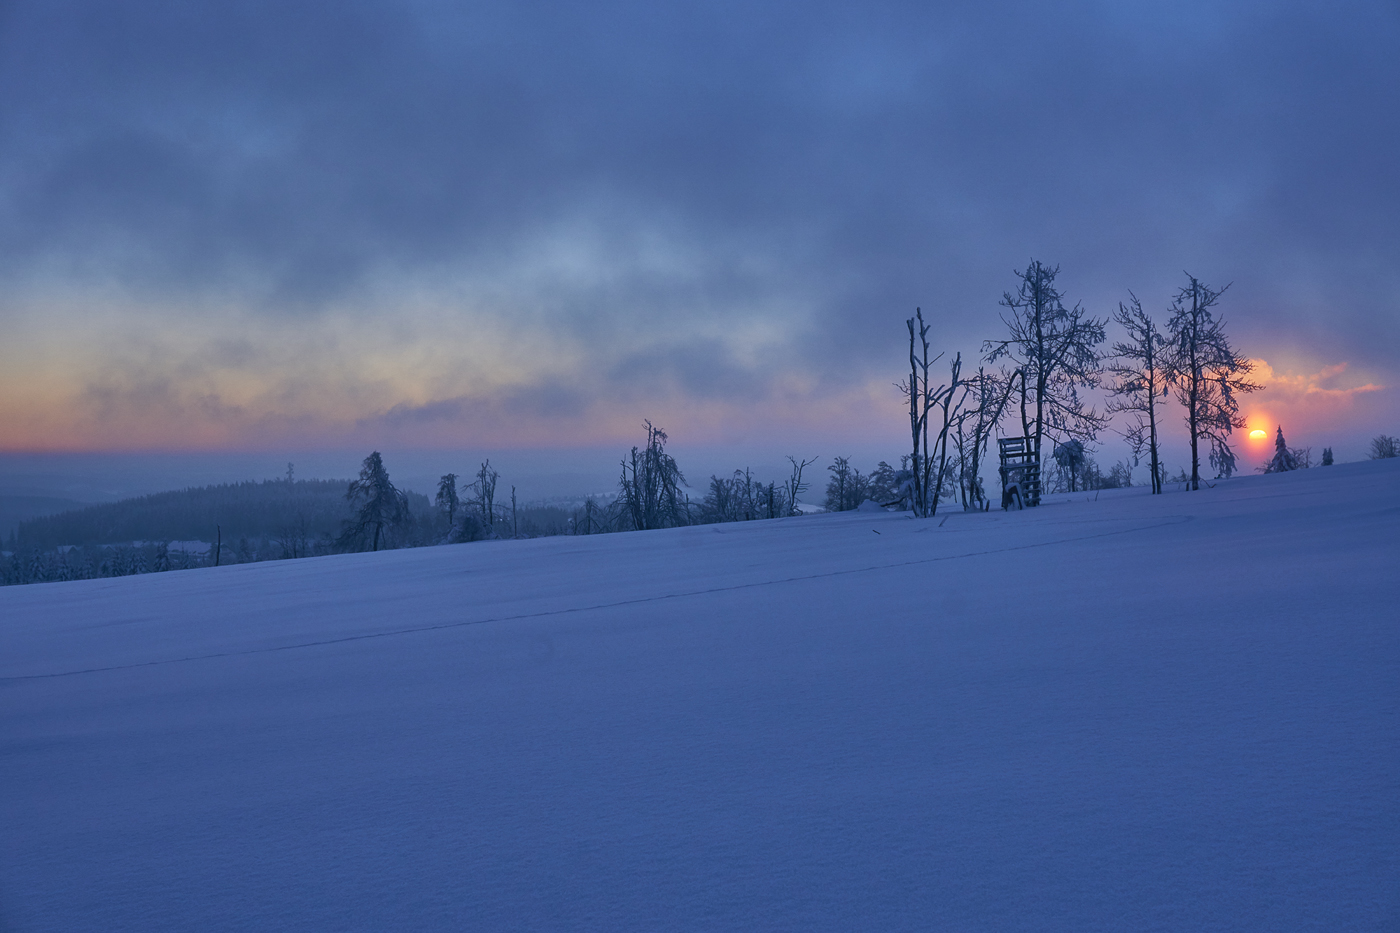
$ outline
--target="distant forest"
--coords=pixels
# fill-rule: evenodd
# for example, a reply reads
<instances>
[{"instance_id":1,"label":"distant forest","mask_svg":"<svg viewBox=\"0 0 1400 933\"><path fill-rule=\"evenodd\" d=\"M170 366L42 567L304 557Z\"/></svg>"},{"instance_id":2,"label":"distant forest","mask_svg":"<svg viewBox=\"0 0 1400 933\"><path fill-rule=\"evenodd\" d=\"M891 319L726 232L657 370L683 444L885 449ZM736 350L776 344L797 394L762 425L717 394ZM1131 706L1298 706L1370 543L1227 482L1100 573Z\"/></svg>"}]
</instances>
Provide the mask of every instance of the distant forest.
<instances>
[{"instance_id":1,"label":"distant forest","mask_svg":"<svg viewBox=\"0 0 1400 933\"><path fill-rule=\"evenodd\" d=\"M155 494L26 520L9 536L0 565L0 585L88 579L369 550L451 544L494 539L616 532L688 524L780 518L801 514L795 497L809 486L802 473L814 461L793 461L793 475L784 483L762 483L743 470L726 479L712 477L704 499L691 501L676 463L664 450L666 434L647 423L647 445L625 457L618 491L565 504L517 502L513 487L497 489L500 477L487 461L472 477L442 476L435 500L394 486L378 451L366 458L359 480L271 480L218 485ZM852 508L859 503L832 502L834 508Z\"/></svg>"},{"instance_id":2,"label":"distant forest","mask_svg":"<svg viewBox=\"0 0 1400 933\"><path fill-rule=\"evenodd\" d=\"M98 578L229 564L286 559L371 549L359 519L365 505L348 492L355 486L349 480L278 480L215 485L160 493L22 520L6 539L0 567L0 585ZM470 513L471 502L453 516L422 494L390 487L401 507L375 547L410 547L504 537L572 534L576 518L584 523L592 507L574 509L552 504L491 508L491 520Z\"/></svg>"},{"instance_id":3,"label":"distant forest","mask_svg":"<svg viewBox=\"0 0 1400 933\"><path fill-rule=\"evenodd\" d=\"M338 537L345 522L353 517L354 509L346 496L347 480L270 480L208 486L154 494L27 520L19 524L11 550L48 550L63 546L129 544L135 541L198 541L214 543L221 531L224 544L231 546L241 539L257 541L296 537L312 540ZM425 514L431 509L428 498L418 493L407 493L411 510Z\"/></svg>"}]
</instances>

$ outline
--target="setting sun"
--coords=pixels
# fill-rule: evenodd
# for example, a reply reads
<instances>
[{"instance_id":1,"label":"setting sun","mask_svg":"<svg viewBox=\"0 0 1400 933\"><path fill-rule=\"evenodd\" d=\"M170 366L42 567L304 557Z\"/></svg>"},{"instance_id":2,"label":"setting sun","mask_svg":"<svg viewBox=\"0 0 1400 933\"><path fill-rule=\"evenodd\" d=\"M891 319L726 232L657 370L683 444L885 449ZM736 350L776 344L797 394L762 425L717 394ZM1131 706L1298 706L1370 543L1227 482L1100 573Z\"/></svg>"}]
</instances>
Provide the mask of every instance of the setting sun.
<instances>
[{"instance_id":1,"label":"setting sun","mask_svg":"<svg viewBox=\"0 0 1400 933\"><path fill-rule=\"evenodd\" d=\"M1267 437L1267 432L1262 429L1255 429L1249 432L1249 437L1253 439L1261 439Z\"/></svg>"}]
</instances>

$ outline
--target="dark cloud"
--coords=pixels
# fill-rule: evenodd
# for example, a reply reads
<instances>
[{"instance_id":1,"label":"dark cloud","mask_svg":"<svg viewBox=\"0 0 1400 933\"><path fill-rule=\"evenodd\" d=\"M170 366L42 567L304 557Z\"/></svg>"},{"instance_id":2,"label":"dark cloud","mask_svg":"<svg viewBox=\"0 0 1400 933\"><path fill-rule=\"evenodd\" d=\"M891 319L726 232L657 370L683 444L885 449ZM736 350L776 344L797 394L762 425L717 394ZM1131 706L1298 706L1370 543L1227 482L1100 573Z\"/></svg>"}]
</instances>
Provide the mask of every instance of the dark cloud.
<instances>
[{"instance_id":1,"label":"dark cloud","mask_svg":"<svg viewBox=\"0 0 1400 933\"><path fill-rule=\"evenodd\" d=\"M641 398L649 392L654 396L664 396L676 390L683 396L701 400L763 398L769 386L768 381L780 368L771 364L743 366L735 362L733 350L720 340L690 340L681 345L655 348L625 355L608 373L610 385L628 388Z\"/></svg>"},{"instance_id":2,"label":"dark cloud","mask_svg":"<svg viewBox=\"0 0 1400 933\"><path fill-rule=\"evenodd\" d=\"M556 419L574 418L585 414L593 398L580 391L578 386L547 379L537 384L505 388L484 399L478 396L463 396L421 404L400 404L381 415L362 420L361 426L385 425L392 428L441 427L468 424L491 417L519 420L523 417L535 422Z\"/></svg>"},{"instance_id":3,"label":"dark cloud","mask_svg":"<svg viewBox=\"0 0 1400 933\"><path fill-rule=\"evenodd\" d=\"M753 377L715 344L676 350L670 328L682 316L760 315L788 306L795 363L855 378L900 339L902 318L918 303L937 312L944 332L970 350L995 322L995 300L1031 256L1063 264L1066 288L1101 312L1130 289L1163 304L1186 268L1212 282L1233 281L1231 319L1277 344L1302 334L1373 366L1400 340L1400 183L1397 179L1400 13L1392 2L1359 3L1336 9L1306 4L792 4L130 3L15 3L4 9L0 45L0 265L11 281L119 282L134 294L172 299L215 294L268 313L307 313L362 292L382 276L437 281L521 262L544 232L586 218L605 281L580 288L544 278L526 283L517 301L600 346L628 346L604 362L624 382L637 373L636 358L698 394L754 391ZM658 266L637 259L636 240L661 232L675 262ZM655 352L619 339L652 332Z\"/></svg>"}]
</instances>

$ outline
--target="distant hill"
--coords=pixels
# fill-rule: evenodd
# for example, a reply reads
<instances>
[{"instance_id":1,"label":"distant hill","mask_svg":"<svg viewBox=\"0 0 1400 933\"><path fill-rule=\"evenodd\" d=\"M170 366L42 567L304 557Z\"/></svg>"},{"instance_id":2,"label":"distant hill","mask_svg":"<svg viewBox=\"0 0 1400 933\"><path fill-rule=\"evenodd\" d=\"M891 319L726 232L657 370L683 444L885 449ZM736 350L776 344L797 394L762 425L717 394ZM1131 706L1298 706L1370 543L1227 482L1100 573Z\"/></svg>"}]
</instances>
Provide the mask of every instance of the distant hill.
<instances>
[{"instance_id":1,"label":"distant hill","mask_svg":"<svg viewBox=\"0 0 1400 933\"><path fill-rule=\"evenodd\" d=\"M39 517L82 508L90 503L66 498L43 496L0 495L0 540L8 540L9 536L16 531L21 522Z\"/></svg>"},{"instance_id":2,"label":"distant hill","mask_svg":"<svg viewBox=\"0 0 1400 933\"><path fill-rule=\"evenodd\" d=\"M18 548L46 550L67 545L113 544L137 541L213 541L219 527L224 541L274 538L295 526L305 537L337 536L353 510L346 497L349 480L268 480L208 486L155 494L30 518L18 522L17 539ZM422 515L431 507L427 496L408 492L410 511Z\"/></svg>"}]
</instances>

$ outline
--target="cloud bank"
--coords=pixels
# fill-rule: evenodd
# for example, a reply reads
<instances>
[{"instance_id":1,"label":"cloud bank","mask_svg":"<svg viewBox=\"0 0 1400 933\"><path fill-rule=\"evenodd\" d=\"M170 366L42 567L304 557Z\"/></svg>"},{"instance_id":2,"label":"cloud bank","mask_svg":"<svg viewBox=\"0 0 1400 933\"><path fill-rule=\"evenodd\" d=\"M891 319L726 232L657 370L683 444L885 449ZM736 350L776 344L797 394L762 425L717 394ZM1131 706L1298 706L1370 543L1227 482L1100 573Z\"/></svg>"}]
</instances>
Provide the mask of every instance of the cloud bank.
<instances>
[{"instance_id":1,"label":"cloud bank","mask_svg":"<svg viewBox=\"0 0 1400 933\"><path fill-rule=\"evenodd\" d=\"M918 304L934 319L939 345L970 353L999 330L996 300L1031 256L1060 265L1070 295L1102 315L1131 290L1163 309L1186 269L1215 285L1233 282L1224 309L1241 350L1303 373L1344 359L1385 386L1400 379L1400 184L1391 164L1400 133L1386 109L1400 94L1400 15L1392 3L1357 3L1338 13L1302 4L873 4L636 4L257 3L189 5L14 2L0 16L0 325L0 430L5 448L230 447L302 443L585 444L631 435L642 416L717 443L779 430L857 437L900 436L897 397L904 320ZM1400 418L1391 392L1367 417Z\"/></svg>"}]
</instances>

